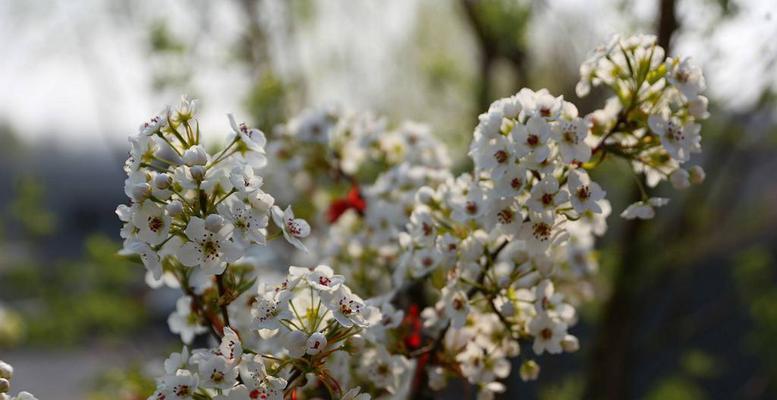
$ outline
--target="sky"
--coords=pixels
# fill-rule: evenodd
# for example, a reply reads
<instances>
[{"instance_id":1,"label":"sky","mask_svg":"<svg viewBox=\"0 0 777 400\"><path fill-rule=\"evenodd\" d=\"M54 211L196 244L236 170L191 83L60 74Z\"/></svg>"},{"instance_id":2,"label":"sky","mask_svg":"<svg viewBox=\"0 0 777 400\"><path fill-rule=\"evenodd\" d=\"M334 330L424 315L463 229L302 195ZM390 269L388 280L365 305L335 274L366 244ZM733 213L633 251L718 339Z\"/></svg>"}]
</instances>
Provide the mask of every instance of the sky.
<instances>
[{"instance_id":1,"label":"sky","mask_svg":"<svg viewBox=\"0 0 777 400\"><path fill-rule=\"evenodd\" d=\"M160 66L159 60L150 59L147 45L150 25L161 17L167 20L173 33L198 43L195 51L187 57L193 72L192 88L202 99L202 127L207 130L226 134L226 112L240 112L249 74L240 63L232 61L228 44L238 40L243 16L234 2L193 2L208 11L196 14L183 0L133 1L114 2L95 0L14 1L0 0L0 52L5 56L0 66L0 123L7 123L25 142L53 144L68 149L120 146L139 124L167 104L176 102L179 94L152 90L152 71ZM402 98L396 92L410 89L413 64L403 63L402 54L413 41L413 27L419 23L420 2L412 0L347 2L337 0L315 2L318 17L294 30L294 35L271 34L273 61L280 70L303 74L310 106L333 102L362 109L381 106L382 99ZM777 1L735 0L741 11L735 18L722 22L707 0L681 0L679 11L684 27L676 42L677 51L690 55L704 66L712 98L734 109L748 109L756 100L762 86L777 88L777 74L774 67L777 47ZM655 19L652 1L637 1L628 10L631 18L623 18L613 5L616 0L548 0L538 10L529 35L536 54L542 55L544 46L559 46L563 42L582 61L586 50L613 33L628 31ZM278 11L283 9L279 0L268 0L261 15L273 32L285 32ZM436 0L432 6L451 13L449 3ZM460 54L468 54L467 41L453 36L449 41L459 43L465 48ZM568 22L576 19L593 23L573 25ZM464 56L461 63L473 63Z\"/></svg>"}]
</instances>

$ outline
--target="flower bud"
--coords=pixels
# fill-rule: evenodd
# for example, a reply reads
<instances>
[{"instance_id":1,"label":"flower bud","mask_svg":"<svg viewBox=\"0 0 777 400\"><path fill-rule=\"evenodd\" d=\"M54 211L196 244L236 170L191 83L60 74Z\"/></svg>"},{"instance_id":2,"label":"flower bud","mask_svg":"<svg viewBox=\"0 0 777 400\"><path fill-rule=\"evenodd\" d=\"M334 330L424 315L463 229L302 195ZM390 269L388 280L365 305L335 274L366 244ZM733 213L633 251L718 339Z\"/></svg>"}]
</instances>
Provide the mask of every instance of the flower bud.
<instances>
[{"instance_id":1,"label":"flower bud","mask_svg":"<svg viewBox=\"0 0 777 400\"><path fill-rule=\"evenodd\" d=\"M224 220L222 216L218 214L211 214L206 217L205 222L205 228L212 232L218 232L222 228L224 224Z\"/></svg>"},{"instance_id":2,"label":"flower bud","mask_svg":"<svg viewBox=\"0 0 777 400\"><path fill-rule=\"evenodd\" d=\"M145 183L139 183L132 186L131 191L131 196L133 201L137 202L141 202L150 197L151 193L151 188L149 184Z\"/></svg>"},{"instance_id":3,"label":"flower bud","mask_svg":"<svg viewBox=\"0 0 777 400\"><path fill-rule=\"evenodd\" d=\"M686 189L690 186L689 177L689 172L681 168L676 169L670 176L670 180L674 188L679 190Z\"/></svg>"},{"instance_id":4,"label":"flower bud","mask_svg":"<svg viewBox=\"0 0 777 400\"><path fill-rule=\"evenodd\" d=\"M8 395L4 393L0 393L0 400L9 400L11 399Z\"/></svg>"},{"instance_id":5,"label":"flower bud","mask_svg":"<svg viewBox=\"0 0 777 400\"><path fill-rule=\"evenodd\" d=\"M363 336L357 334L348 339L348 344L354 348L354 349L358 354L358 352L363 350L366 343L366 342Z\"/></svg>"},{"instance_id":6,"label":"flower bud","mask_svg":"<svg viewBox=\"0 0 777 400\"><path fill-rule=\"evenodd\" d=\"M4 378L0 378L0 393L7 393L10 389L10 382L6 379Z\"/></svg>"},{"instance_id":7,"label":"flower bud","mask_svg":"<svg viewBox=\"0 0 777 400\"><path fill-rule=\"evenodd\" d=\"M10 380L13 376L13 367L10 365L2 361L0 361L0 378L6 379Z\"/></svg>"},{"instance_id":8,"label":"flower bud","mask_svg":"<svg viewBox=\"0 0 777 400\"><path fill-rule=\"evenodd\" d=\"M694 184L700 184L705 180L706 174L704 170L701 166L694 166L689 169L690 177L690 182Z\"/></svg>"},{"instance_id":9,"label":"flower bud","mask_svg":"<svg viewBox=\"0 0 777 400\"><path fill-rule=\"evenodd\" d=\"M153 182L156 188L161 189L163 190L168 188L171 184L172 180L170 176L164 173L160 173L155 176Z\"/></svg>"},{"instance_id":10,"label":"flower bud","mask_svg":"<svg viewBox=\"0 0 777 400\"><path fill-rule=\"evenodd\" d=\"M274 198L270 195L261 191L257 191L257 193L253 195L248 199L252 207L259 213L267 213L274 204Z\"/></svg>"},{"instance_id":11,"label":"flower bud","mask_svg":"<svg viewBox=\"0 0 777 400\"><path fill-rule=\"evenodd\" d=\"M575 352L579 350L579 341L575 336L567 334L561 341L561 346L565 352Z\"/></svg>"},{"instance_id":12,"label":"flower bud","mask_svg":"<svg viewBox=\"0 0 777 400\"><path fill-rule=\"evenodd\" d=\"M206 151L199 145L191 147L184 152L183 159L185 164L190 167L197 165L204 165L207 163L208 159Z\"/></svg>"},{"instance_id":13,"label":"flower bud","mask_svg":"<svg viewBox=\"0 0 777 400\"><path fill-rule=\"evenodd\" d=\"M320 332L315 332L307 339L306 344L306 353L309 355L315 355L319 353L326 348L327 344L327 340L325 336Z\"/></svg>"},{"instance_id":14,"label":"flower bud","mask_svg":"<svg viewBox=\"0 0 777 400\"><path fill-rule=\"evenodd\" d=\"M432 188L427 186L422 186L424 187L419 188L415 195L416 201L422 204L429 205L434 200L434 196L435 192Z\"/></svg>"},{"instance_id":15,"label":"flower bud","mask_svg":"<svg viewBox=\"0 0 777 400\"><path fill-rule=\"evenodd\" d=\"M705 119L709 117L708 106L708 99L704 96L698 96L688 102L688 110L689 114L695 118L700 119Z\"/></svg>"},{"instance_id":16,"label":"flower bud","mask_svg":"<svg viewBox=\"0 0 777 400\"><path fill-rule=\"evenodd\" d=\"M528 360L523 362L519 370L520 377L524 381L536 380L538 378L540 371L540 366L533 360Z\"/></svg>"},{"instance_id":17,"label":"flower bud","mask_svg":"<svg viewBox=\"0 0 777 400\"><path fill-rule=\"evenodd\" d=\"M429 368L428 371L429 386L432 390L437 391L442 390L445 386L447 382L444 369L438 366L438 367Z\"/></svg>"},{"instance_id":18,"label":"flower bud","mask_svg":"<svg viewBox=\"0 0 777 400\"><path fill-rule=\"evenodd\" d=\"M515 307L513 303L513 302L508 299L503 303L500 306L500 313L507 317L512 317L515 313Z\"/></svg>"},{"instance_id":19,"label":"flower bud","mask_svg":"<svg viewBox=\"0 0 777 400\"><path fill-rule=\"evenodd\" d=\"M183 213L183 204L178 200L172 200L166 207L168 213L171 217L175 217Z\"/></svg>"},{"instance_id":20,"label":"flower bud","mask_svg":"<svg viewBox=\"0 0 777 400\"><path fill-rule=\"evenodd\" d=\"M205 172L205 168L203 166L197 165L190 168L190 172L192 177L195 181L200 182L204 179Z\"/></svg>"},{"instance_id":21,"label":"flower bud","mask_svg":"<svg viewBox=\"0 0 777 400\"><path fill-rule=\"evenodd\" d=\"M510 283L510 279L512 274L514 270L514 264L510 262L501 261L496 264L493 269L497 284L502 288L507 287Z\"/></svg>"}]
</instances>

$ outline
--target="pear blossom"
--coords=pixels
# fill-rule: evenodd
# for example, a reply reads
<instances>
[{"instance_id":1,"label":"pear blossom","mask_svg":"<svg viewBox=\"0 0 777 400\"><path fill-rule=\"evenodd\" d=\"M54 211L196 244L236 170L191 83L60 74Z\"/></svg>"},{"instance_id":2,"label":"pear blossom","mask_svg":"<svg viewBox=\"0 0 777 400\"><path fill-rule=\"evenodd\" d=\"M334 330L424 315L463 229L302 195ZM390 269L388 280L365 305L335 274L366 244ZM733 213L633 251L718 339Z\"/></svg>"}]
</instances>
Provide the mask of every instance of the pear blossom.
<instances>
[{"instance_id":1,"label":"pear blossom","mask_svg":"<svg viewBox=\"0 0 777 400\"><path fill-rule=\"evenodd\" d=\"M179 334L183 343L190 344L195 336L206 332L207 328L201 325L196 315L192 310L192 298L188 296L181 296L176 303L176 311L168 317L168 324L171 332Z\"/></svg>"},{"instance_id":2,"label":"pear blossom","mask_svg":"<svg viewBox=\"0 0 777 400\"><path fill-rule=\"evenodd\" d=\"M296 248L307 252L306 248L299 239L307 237L310 233L310 225L303 219L295 218L294 214L290 206L283 210L282 212L279 206L272 206L271 212L274 223L280 228L281 228L285 239Z\"/></svg>"},{"instance_id":3,"label":"pear blossom","mask_svg":"<svg viewBox=\"0 0 777 400\"><path fill-rule=\"evenodd\" d=\"M529 333L534 336L533 349L534 353L539 355L546 351L552 354L557 354L562 352L561 342L565 337L567 328L567 324L554 319L546 314L541 314L532 319L529 325Z\"/></svg>"},{"instance_id":4,"label":"pear blossom","mask_svg":"<svg viewBox=\"0 0 777 400\"><path fill-rule=\"evenodd\" d=\"M602 209L598 203L603 200L606 194L597 183L592 181L587 173L581 170L574 170L569 172L568 181L568 185L570 193L570 201L576 212L583 214L587 211L594 213L601 213Z\"/></svg>"},{"instance_id":5,"label":"pear blossom","mask_svg":"<svg viewBox=\"0 0 777 400\"><path fill-rule=\"evenodd\" d=\"M664 198L653 197L645 201L636 202L630 205L621 213L620 217L627 219L651 219L655 216L655 212L654 208L663 206L667 204L669 200Z\"/></svg>"},{"instance_id":6,"label":"pear blossom","mask_svg":"<svg viewBox=\"0 0 777 400\"><path fill-rule=\"evenodd\" d=\"M178 252L178 257L183 264L190 267L199 266L205 271L212 274L222 274L226 263L237 261L241 256L242 252L239 246L229 238L233 228L231 224L226 224L217 231L207 230L205 224L204 220L198 217L192 217L189 222L185 230L185 234L190 241L185 243Z\"/></svg>"},{"instance_id":7,"label":"pear blossom","mask_svg":"<svg viewBox=\"0 0 777 400\"><path fill-rule=\"evenodd\" d=\"M551 129L547 122L541 117L537 116L531 116L526 124L517 123L512 129L511 134L513 141L514 153L516 157L521 157L528 156L532 161L541 162L545 160L550 153L550 149L546 144L551 135Z\"/></svg>"}]
</instances>

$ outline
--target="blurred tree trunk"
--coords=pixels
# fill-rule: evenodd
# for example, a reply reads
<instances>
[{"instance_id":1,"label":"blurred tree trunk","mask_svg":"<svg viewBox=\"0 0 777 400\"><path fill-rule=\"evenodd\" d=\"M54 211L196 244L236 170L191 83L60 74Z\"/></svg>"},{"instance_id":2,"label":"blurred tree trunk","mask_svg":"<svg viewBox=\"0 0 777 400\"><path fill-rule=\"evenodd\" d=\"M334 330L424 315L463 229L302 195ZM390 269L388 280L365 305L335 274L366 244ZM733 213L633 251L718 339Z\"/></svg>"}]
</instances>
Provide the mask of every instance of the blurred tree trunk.
<instances>
[{"instance_id":1,"label":"blurred tree trunk","mask_svg":"<svg viewBox=\"0 0 777 400\"><path fill-rule=\"evenodd\" d=\"M461 0L461 5L467 21L471 28L479 49L478 72L476 103L478 112L485 112L493 100L490 91L490 81L492 67L498 58L502 57L511 63L517 76L519 88L524 86L527 81L526 53L524 48L517 44L491 34L488 30L487 24L483 21L478 12L479 0Z\"/></svg>"},{"instance_id":2,"label":"blurred tree trunk","mask_svg":"<svg viewBox=\"0 0 777 400\"><path fill-rule=\"evenodd\" d=\"M592 353L587 370L588 376L583 398L588 399L625 399L634 397L630 387L631 369L633 365L631 345L636 334L636 324L639 319L639 313L641 302L638 289L643 279L644 266L639 263L642 259L641 244L643 225L638 219L626 222L620 241L620 260L613 284L613 291L604 308L602 319L598 325L595 340L592 346ZM678 27L675 10L675 0L659 0L659 19L657 23L658 42L669 55L671 37ZM635 186L629 197L630 201L639 201L641 192Z\"/></svg>"}]
</instances>

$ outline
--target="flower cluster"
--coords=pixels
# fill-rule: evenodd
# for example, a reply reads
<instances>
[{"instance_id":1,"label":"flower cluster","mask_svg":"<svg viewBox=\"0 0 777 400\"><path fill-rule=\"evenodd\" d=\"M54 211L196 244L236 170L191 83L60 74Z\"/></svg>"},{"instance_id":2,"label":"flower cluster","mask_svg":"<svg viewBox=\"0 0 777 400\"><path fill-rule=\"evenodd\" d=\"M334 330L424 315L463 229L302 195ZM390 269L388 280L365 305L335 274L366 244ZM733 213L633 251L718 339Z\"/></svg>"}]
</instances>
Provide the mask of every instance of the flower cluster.
<instances>
[{"instance_id":1,"label":"flower cluster","mask_svg":"<svg viewBox=\"0 0 777 400\"><path fill-rule=\"evenodd\" d=\"M592 86L605 85L616 94L608 102L608 107L593 113L588 118L592 125L592 133L600 137L597 149L601 149L601 158L609 151L628 160L636 172L645 174L647 186L653 187L663 180L669 180L676 189L688 188L691 183L700 184L706 175L699 165L686 168L680 166L690 160L691 154L701 152L700 126L697 121L708 118L708 99L701 94L706 88L705 79L700 68L689 59L665 58L664 50L656 44L656 37L649 35L638 35L629 38L613 37L610 42L596 49L580 68L581 79L576 89L579 96L585 96ZM641 186L643 199L626 209L620 216L630 219L651 219L655 213L654 208L665 205L669 200L661 198L650 198Z\"/></svg>"},{"instance_id":2,"label":"flower cluster","mask_svg":"<svg viewBox=\"0 0 777 400\"><path fill-rule=\"evenodd\" d=\"M615 92L603 108L582 116L573 104L544 90L523 89L513 96L495 101L479 118L469 152L474 168L454 177L445 148L422 124L406 123L393 128L382 118L334 109L309 110L274 130L265 152L265 135L229 118L233 131L226 148L208 153L202 144L194 115L196 103L186 98L176 110L168 109L142 126L132 143L125 189L133 204L118 207L125 253L139 256L147 268L149 285L180 287L184 294L167 322L187 345L206 331L220 343L210 349L177 352L169 358L152 399L247 399L339 397L344 399L413 398L421 388L442 389L450 379L464 379L476 386L485 400L506 389L500 380L510 376L512 359L522 354L521 379L537 379L540 367L531 354L574 352L581 346L571 331L578 319L576 305L592 296L591 278L598 268L593 244L605 233L612 208L593 171L607 159L621 159L636 182L642 199L623 210L622 217L648 219L669 200L648 195L647 189L666 179L680 189L704 179L701 167L683 167L701 149L699 121L707 117L703 75L690 61L667 57L651 35L612 39L581 66L580 96L602 84ZM299 260L278 283L251 258L271 239L282 237L305 255L284 250L286 258ZM314 225L275 205L276 198L295 202L295 208Z\"/></svg>"},{"instance_id":3,"label":"flower cluster","mask_svg":"<svg viewBox=\"0 0 777 400\"><path fill-rule=\"evenodd\" d=\"M158 387L150 399L282 399L287 391L318 393L319 386L323 386L330 392L348 395L354 398L360 392L358 387L345 392L341 382L332 377L340 364L328 361L348 354L354 346L353 342L363 341L365 329L377 324L382 318L380 310L367 304L347 287L342 276L336 275L329 266L320 265L314 268L290 267L287 277L277 285L264 286L235 306L249 310L250 316L241 335L229 327L224 327L219 346L209 349L197 349L190 352L185 346L180 353L173 353L164 363L165 375L158 379Z\"/></svg>"},{"instance_id":4,"label":"flower cluster","mask_svg":"<svg viewBox=\"0 0 777 400\"><path fill-rule=\"evenodd\" d=\"M27 392L20 392L17 396L11 397L7 394L10 389L10 382L13 377L13 367L10 365L0 360L0 400L37 400L33 395Z\"/></svg>"}]
</instances>

